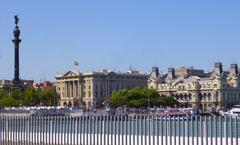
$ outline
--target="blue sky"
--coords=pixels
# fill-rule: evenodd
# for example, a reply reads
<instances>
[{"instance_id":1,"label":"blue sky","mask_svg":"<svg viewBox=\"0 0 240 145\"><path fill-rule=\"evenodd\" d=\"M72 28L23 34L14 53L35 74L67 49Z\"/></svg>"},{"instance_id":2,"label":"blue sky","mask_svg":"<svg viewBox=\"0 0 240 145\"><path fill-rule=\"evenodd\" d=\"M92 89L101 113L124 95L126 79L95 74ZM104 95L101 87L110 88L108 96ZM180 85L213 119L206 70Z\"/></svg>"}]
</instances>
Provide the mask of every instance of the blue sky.
<instances>
[{"instance_id":1,"label":"blue sky","mask_svg":"<svg viewBox=\"0 0 240 145\"><path fill-rule=\"evenodd\" d=\"M227 69L231 63L239 63L240 59L240 0L234 0L229 1L221 0L203 0L199 1L181 0L73 0L69 1L65 0L43 0L39 1L27 0L22 1L16 0L7 0L1 1L0 8L0 79L13 79L13 56L14 52L13 45L11 41L14 24L13 15L18 14L20 18L20 25L22 42L20 47L20 72L21 78L39 81L44 79L53 80L56 74L69 70L91 71L106 68L111 70L126 71L130 65L135 69L145 72L150 71L152 66L159 66L160 70L164 72L170 67L191 66L211 71L215 62L219 61L223 62L224 68ZM73 66L73 61L79 61L81 65L77 68Z\"/></svg>"}]
</instances>

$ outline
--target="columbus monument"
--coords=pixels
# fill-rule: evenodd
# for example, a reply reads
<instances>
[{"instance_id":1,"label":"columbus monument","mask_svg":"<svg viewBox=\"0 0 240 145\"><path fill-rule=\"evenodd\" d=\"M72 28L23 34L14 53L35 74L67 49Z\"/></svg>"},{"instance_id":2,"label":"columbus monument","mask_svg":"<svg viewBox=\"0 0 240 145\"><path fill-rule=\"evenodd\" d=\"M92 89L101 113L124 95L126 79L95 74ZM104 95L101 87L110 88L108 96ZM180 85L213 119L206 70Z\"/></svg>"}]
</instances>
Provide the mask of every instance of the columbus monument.
<instances>
[{"instance_id":1,"label":"columbus monument","mask_svg":"<svg viewBox=\"0 0 240 145\"><path fill-rule=\"evenodd\" d=\"M12 81L12 87L15 88L21 88L22 84L20 79L19 76L19 45L21 41L22 40L18 37L20 37L20 33L21 33L18 25L19 19L17 15L14 16L15 22L15 28L13 32L14 36L14 37L12 41L14 44L14 79Z\"/></svg>"}]
</instances>

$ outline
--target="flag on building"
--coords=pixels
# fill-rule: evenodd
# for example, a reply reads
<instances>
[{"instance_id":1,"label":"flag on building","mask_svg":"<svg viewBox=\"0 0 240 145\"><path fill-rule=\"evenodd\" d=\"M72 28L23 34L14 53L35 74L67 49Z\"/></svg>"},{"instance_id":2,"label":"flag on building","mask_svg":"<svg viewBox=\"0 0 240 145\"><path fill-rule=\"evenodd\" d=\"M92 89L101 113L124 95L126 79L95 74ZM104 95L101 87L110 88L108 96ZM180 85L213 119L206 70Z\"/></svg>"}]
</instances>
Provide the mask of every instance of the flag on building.
<instances>
[{"instance_id":1,"label":"flag on building","mask_svg":"<svg viewBox=\"0 0 240 145\"><path fill-rule=\"evenodd\" d=\"M74 61L74 65L77 66L79 66L79 62L78 61Z\"/></svg>"}]
</instances>

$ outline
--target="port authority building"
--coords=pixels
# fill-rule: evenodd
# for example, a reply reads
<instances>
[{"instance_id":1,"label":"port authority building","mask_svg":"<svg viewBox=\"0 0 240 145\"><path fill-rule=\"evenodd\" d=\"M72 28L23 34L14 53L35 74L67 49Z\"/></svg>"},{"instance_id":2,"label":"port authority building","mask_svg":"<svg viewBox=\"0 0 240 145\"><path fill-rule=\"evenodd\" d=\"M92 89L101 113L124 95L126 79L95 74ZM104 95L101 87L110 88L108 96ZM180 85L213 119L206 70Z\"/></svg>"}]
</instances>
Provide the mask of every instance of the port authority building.
<instances>
[{"instance_id":1,"label":"port authority building","mask_svg":"<svg viewBox=\"0 0 240 145\"><path fill-rule=\"evenodd\" d=\"M217 110L230 107L236 104L240 104L240 80L238 66L237 64L231 64L229 71L223 71L222 63L215 63L214 70L211 72L204 72L204 70L200 70L192 68L193 67L187 68L183 67L179 68L169 68L167 74L160 74L158 67L153 67L150 75L148 81L148 87L154 89L155 89L159 92L160 96L171 96L175 98L180 103L180 107L189 107L198 108L204 111L210 111L214 110L219 111Z\"/></svg>"},{"instance_id":2,"label":"port authority building","mask_svg":"<svg viewBox=\"0 0 240 145\"><path fill-rule=\"evenodd\" d=\"M86 108L97 107L104 105L106 98L112 94L112 92L126 88L129 89L135 87L147 87L149 74L142 74L134 70L130 70L126 73L103 70L103 71L84 73L69 71L61 75L56 75L56 91L60 96L60 100L59 105L62 106L81 107L85 106Z\"/></svg>"}]
</instances>

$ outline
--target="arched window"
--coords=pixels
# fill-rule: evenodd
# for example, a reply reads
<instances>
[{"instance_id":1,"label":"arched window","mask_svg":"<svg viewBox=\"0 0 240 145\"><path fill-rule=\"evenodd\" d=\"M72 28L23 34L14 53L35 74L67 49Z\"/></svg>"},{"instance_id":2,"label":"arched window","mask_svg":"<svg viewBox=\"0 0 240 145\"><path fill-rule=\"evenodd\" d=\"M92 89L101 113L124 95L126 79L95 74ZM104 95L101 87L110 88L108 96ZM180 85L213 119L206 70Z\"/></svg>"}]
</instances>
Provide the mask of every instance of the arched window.
<instances>
[{"instance_id":1,"label":"arched window","mask_svg":"<svg viewBox=\"0 0 240 145\"><path fill-rule=\"evenodd\" d=\"M91 96L91 92L89 90L88 95L89 99Z\"/></svg>"},{"instance_id":2,"label":"arched window","mask_svg":"<svg viewBox=\"0 0 240 145\"><path fill-rule=\"evenodd\" d=\"M211 95L212 94L208 93L208 100L211 100Z\"/></svg>"},{"instance_id":3,"label":"arched window","mask_svg":"<svg viewBox=\"0 0 240 145\"><path fill-rule=\"evenodd\" d=\"M199 100L202 100L203 98L202 94L200 92L199 96Z\"/></svg>"},{"instance_id":4,"label":"arched window","mask_svg":"<svg viewBox=\"0 0 240 145\"><path fill-rule=\"evenodd\" d=\"M70 101L68 104L68 107L72 107L72 103Z\"/></svg>"}]
</instances>

